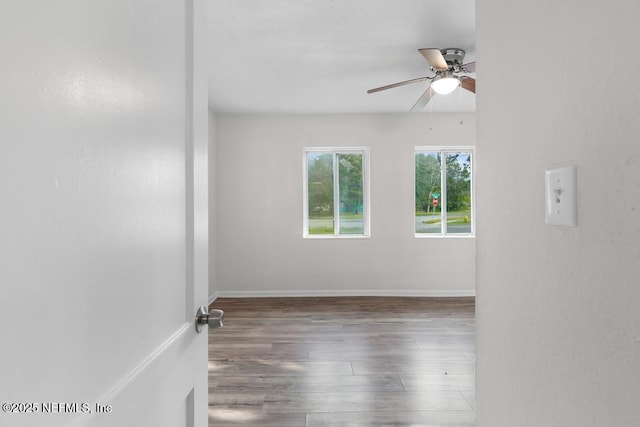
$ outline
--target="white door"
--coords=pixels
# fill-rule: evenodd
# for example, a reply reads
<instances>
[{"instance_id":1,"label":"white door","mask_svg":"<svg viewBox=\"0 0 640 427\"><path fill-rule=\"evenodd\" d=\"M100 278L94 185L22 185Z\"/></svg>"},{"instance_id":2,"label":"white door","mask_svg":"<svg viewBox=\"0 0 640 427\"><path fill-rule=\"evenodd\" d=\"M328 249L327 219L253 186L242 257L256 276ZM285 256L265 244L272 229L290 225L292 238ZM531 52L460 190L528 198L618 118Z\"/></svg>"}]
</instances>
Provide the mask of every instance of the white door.
<instances>
[{"instance_id":1,"label":"white door","mask_svg":"<svg viewBox=\"0 0 640 427\"><path fill-rule=\"evenodd\" d=\"M207 333L196 334L193 320L198 306L206 303L207 261L206 80L201 58L205 28L204 0L64 0L32 2L14 1L4 3L0 17L0 398L0 426L207 426Z\"/></svg>"}]
</instances>

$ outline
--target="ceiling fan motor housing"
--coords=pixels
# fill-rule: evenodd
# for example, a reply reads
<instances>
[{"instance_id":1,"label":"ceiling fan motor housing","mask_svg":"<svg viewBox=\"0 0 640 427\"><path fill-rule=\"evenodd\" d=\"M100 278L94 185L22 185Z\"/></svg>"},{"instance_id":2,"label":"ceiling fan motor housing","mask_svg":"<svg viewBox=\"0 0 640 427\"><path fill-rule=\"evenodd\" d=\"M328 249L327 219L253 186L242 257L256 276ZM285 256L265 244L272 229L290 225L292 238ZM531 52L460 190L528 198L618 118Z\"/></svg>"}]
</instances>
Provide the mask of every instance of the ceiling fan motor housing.
<instances>
[{"instance_id":1,"label":"ceiling fan motor housing","mask_svg":"<svg viewBox=\"0 0 640 427\"><path fill-rule=\"evenodd\" d=\"M459 72L462 66L465 55L465 51L461 49L457 48L446 48L440 50L445 60L449 66L451 71L452 70L455 72Z\"/></svg>"}]
</instances>

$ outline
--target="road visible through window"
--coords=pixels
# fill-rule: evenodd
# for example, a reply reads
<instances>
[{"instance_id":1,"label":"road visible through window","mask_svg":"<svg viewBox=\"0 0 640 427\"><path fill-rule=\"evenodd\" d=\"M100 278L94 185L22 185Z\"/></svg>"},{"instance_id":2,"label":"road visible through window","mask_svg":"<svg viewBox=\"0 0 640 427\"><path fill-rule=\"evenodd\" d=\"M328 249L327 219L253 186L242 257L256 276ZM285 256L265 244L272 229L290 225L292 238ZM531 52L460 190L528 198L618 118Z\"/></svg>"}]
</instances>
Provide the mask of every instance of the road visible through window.
<instances>
[{"instance_id":1,"label":"road visible through window","mask_svg":"<svg viewBox=\"0 0 640 427\"><path fill-rule=\"evenodd\" d=\"M431 149L427 147L418 147L415 153L415 233L419 236L438 235L442 236L453 235L473 235L474 231L473 216L472 166L472 149L453 150L445 149Z\"/></svg>"}]
</instances>

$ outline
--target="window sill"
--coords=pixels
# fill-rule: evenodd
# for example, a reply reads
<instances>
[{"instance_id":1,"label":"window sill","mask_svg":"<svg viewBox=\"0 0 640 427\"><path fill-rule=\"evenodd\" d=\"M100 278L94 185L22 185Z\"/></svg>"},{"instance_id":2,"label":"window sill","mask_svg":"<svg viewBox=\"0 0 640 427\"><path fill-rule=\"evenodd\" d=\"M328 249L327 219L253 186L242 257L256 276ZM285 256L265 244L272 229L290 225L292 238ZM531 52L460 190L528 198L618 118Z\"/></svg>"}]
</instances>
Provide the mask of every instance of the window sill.
<instances>
[{"instance_id":1,"label":"window sill","mask_svg":"<svg viewBox=\"0 0 640 427\"><path fill-rule=\"evenodd\" d=\"M369 235L303 235L303 239L322 239L320 240L327 239L369 239L372 237Z\"/></svg>"},{"instance_id":2,"label":"window sill","mask_svg":"<svg viewBox=\"0 0 640 427\"><path fill-rule=\"evenodd\" d=\"M451 234L447 235L437 234L428 234L424 233L418 234L417 233L413 236L418 239L433 239L431 238L440 239L473 239L476 237L475 234L463 234L457 235Z\"/></svg>"}]
</instances>

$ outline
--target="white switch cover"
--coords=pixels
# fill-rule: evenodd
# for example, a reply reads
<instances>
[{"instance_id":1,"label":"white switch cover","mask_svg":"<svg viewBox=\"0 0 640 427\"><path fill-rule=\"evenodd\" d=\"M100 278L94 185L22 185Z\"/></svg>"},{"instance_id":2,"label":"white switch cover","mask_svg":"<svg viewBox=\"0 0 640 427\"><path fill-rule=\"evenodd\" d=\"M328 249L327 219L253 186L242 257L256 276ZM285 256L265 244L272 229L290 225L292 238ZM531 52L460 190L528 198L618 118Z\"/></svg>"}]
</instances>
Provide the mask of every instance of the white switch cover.
<instances>
[{"instance_id":1,"label":"white switch cover","mask_svg":"<svg viewBox=\"0 0 640 427\"><path fill-rule=\"evenodd\" d=\"M577 226L577 169L576 165L567 165L565 166L551 167L546 169L545 174L545 222L547 225L570 226Z\"/></svg>"}]
</instances>

